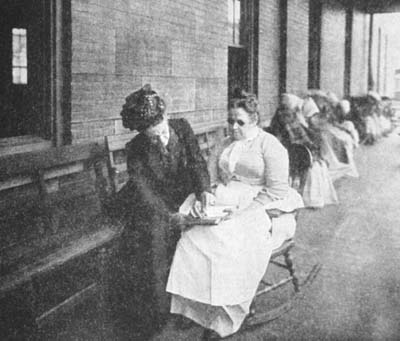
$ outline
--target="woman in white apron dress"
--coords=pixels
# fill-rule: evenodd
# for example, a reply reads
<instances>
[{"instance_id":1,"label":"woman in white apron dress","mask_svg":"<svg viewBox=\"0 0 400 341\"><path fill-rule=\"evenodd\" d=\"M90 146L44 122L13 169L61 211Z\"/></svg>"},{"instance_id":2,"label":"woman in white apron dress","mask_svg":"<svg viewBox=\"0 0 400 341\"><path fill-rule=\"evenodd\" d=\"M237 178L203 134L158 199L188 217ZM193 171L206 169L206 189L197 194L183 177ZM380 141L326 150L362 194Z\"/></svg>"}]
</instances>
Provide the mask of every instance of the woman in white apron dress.
<instances>
[{"instance_id":1,"label":"woman in white apron dress","mask_svg":"<svg viewBox=\"0 0 400 341\"><path fill-rule=\"evenodd\" d=\"M240 327L247 314L259 283L267 268L272 250L294 235L295 227L294 211L304 205L298 193L288 186L288 158L287 151L275 137L265 132L257 126L258 120L257 99L252 95L245 95L240 99L235 101L228 121L232 128L234 139L229 139L227 147L223 150L218 163L221 183L217 187L215 193L215 206L232 206L235 210L230 218L212 226L195 226L182 233L175 253L168 280L167 291L172 294L171 313L184 315L204 327L215 331L222 337L235 333ZM270 218L266 210L275 209L282 213L276 218Z\"/></svg>"}]
</instances>

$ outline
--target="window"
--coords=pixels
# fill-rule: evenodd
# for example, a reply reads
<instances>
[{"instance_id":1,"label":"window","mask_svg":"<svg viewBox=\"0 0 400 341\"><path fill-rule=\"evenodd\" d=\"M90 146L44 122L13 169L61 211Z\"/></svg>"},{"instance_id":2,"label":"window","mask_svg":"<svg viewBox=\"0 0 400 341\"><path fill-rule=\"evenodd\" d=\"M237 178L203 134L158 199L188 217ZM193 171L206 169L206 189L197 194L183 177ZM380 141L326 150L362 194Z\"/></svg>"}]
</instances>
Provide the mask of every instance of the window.
<instances>
[{"instance_id":1,"label":"window","mask_svg":"<svg viewBox=\"0 0 400 341\"><path fill-rule=\"evenodd\" d=\"M21 145L35 144L46 145L60 145L70 142L70 56L71 52L70 41L70 5L70 1L56 0L0 0L0 47L0 154L4 154L4 149L11 146L17 150L30 150L29 148L23 149Z\"/></svg>"},{"instance_id":2,"label":"window","mask_svg":"<svg viewBox=\"0 0 400 341\"><path fill-rule=\"evenodd\" d=\"M232 99L235 89L238 88L252 92L257 93L257 77L258 71L257 67L258 53L258 1L244 0L228 0L228 20L231 38L228 50L228 100Z\"/></svg>"},{"instance_id":3,"label":"window","mask_svg":"<svg viewBox=\"0 0 400 341\"><path fill-rule=\"evenodd\" d=\"M231 36L231 44L234 45L240 45L241 29L240 24L241 26L241 9L242 1L240 0L228 0L228 16L229 28Z\"/></svg>"},{"instance_id":4,"label":"window","mask_svg":"<svg viewBox=\"0 0 400 341\"><path fill-rule=\"evenodd\" d=\"M22 28L13 28L12 31L12 74L13 84L27 84L27 30Z\"/></svg>"}]
</instances>

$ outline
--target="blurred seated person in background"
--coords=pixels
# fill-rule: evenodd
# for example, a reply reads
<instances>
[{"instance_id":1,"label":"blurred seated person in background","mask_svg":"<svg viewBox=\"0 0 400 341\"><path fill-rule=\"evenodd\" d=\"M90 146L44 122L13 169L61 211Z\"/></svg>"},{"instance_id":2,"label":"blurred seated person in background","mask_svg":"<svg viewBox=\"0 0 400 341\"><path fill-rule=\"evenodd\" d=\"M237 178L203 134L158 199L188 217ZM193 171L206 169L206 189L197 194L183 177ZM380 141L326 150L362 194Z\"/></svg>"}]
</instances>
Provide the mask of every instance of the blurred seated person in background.
<instances>
[{"instance_id":1,"label":"blurred seated person in background","mask_svg":"<svg viewBox=\"0 0 400 341\"><path fill-rule=\"evenodd\" d=\"M368 91L366 98L366 107L364 111L365 119L366 124L367 128L366 144L371 144L373 143L383 136L387 136L391 132L392 128L392 122L393 112L391 108L391 100L386 96L384 100L376 91Z\"/></svg>"},{"instance_id":2,"label":"blurred seated person in background","mask_svg":"<svg viewBox=\"0 0 400 341\"><path fill-rule=\"evenodd\" d=\"M371 116L375 126L376 132L376 140L380 139L382 137L383 133L383 128L381 125L381 119L380 121L381 113L381 96L375 91L369 91L367 94L367 98L370 104L370 108L369 115Z\"/></svg>"},{"instance_id":3,"label":"blurred seated person in background","mask_svg":"<svg viewBox=\"0 0 400 341\"><path fill-rule=\"evenodd\" d=\"M301 112L301 108L303 104L303 100L292 94L283 94L281 97L278 109L272 119L268 130L279 139L282 144L287 148L292 144L296 143L304 145L312 151L316 151L318 148L309 136L307 130L306 131L307 124Z\"/></svg>"},{"instance_id":4,"label":"blurred seated person in background","mask_svg":"<svg viewBox=\"0 0 400 341\"><path fill-rule=\"evenodd\" d=\"M289 167L287 151L275 137L259 128L258 101L253 94L239 93L231 105L228 122L233 133L218 149L219 184L215 189L215 207L229 207L232 213L216 225L205 226L197 225L183 232L177 246L168 281L167 289L172 295L171 312L186 316L205 328L205 333L215 332L220 336L224 337L236 332L246 317L260 281L266 270L272 250L294 235L296 223L294 215L295 210L303 206L300 195L288 186Z\"/></svg>"},{"instance_id":5,"label":"blurred seated person in background","mask_svg":"<svg viewBox=\"0 0 400 341\"><path fill-rule=\"evenodd\" d=\"M363 109L362 114L364 119L366 130L366 135L364 140L365 144L372 144L379 140L382 136L384 132L384 128L385 122L382 127L381 114L381 97L377 92L373 91L368 91L366 98L366 104Z\"/></svg>"},{"instance_id":6,"label":"blurred seated person in background","mask_svg":"<svg viewBox=\"0 0 400 341\"><path fill-rule=\"evenodd\" d=\"M331 204L336 204L338 199L329 174L326 163L321 157L320 152L320 140L319 131L314 131L308 124L306 120L312 120L312 116L318 114L319 110L310 96L304 100L292 94L283 94L277 111L271 122L270 129L287 149L294 144L299 144L304 146L311 152L311 166L308 171L300 181L297 187L298 191L302 195L305 207L310 207L319 208Z\"/></svg>"},{"instance_id":7,"label":"blurred seated person in background","mask_svg":"<svg viewBox=\"0 0 400 341\"><path fill-rule=\"evenodd\" d=\"M321 155L323 159L327 161L332 180L334 181L344 176L357 177L359 176L355 165L353 156L354 144L351 135L344 131L334 126L335 119L334 110L339 103L336 101L336 97L331 94L326 94L320 93L320 94L312 96L319 110L319 114L314 116L310 126L315 130L320 132L321 138Z\"/></svg>"},{"instance_id":8,"label":"blurred seated person in background","mask_svg":"<svg viewBox=\"0 0 400 341\"><path fill-rule=\"evenodd\" d=\"M359 135L361 145L362 144L373 144L375 141L376 132L375 125L372 118L369 115L371 105L369 100L367 96L357 96L355 97L351 97L351 108L349 116L355 127Z\"/></svg>"},{"instance_id":9,"label":"blurred seated person in background","mask_svg":"<svg viewBox=\"0 0 400 341\"><path fill-rule=\"evenodd\" d=\"M148 84L139 90L134 92L127 97L121 114L124 127L140 132L126 146L129 180L118 194L117 205L127 221L123 234L120 259L123 277L118 279L122 295L119 302L122 308L127 308L126 319L143 331L155 331L163 324L165 317L169 315L169 297L165 291L170 265L180 233L179 226L180 215L176 212L189 194L194 193L196 198L193 204L201 210L209 198L210 184L206 163L201 155L197 140L188 122L184 119L168 119L165 102Z\"/></svg>"},{"instance_id":10,"label":"blurred seated person in background","mask_svg":"<svg viewBox=\"0 0 400 341\"><path fill-rule=\"evenodd\" d=\"M352 137L354 146L356 149L359 145L359 135L352 121L348 119L350 112L350 102L346 100L342 100L335 106L334 117L335 115L334 125L348 133Z\"/></svg>"},{"instance_id":11,"label":"blurred seated person in background","mask_svg":"<svg viewBox=\"0 0 400 341\"><path fill-rule=\"evenodd\" d=\"M392 119L394 115L392 107L392 101L390 97L384 96L382 96L381 101L381 117L380 115L383 136L387 136L392 130L393 129L392 124Z\"/></svg>"}]
</instances>

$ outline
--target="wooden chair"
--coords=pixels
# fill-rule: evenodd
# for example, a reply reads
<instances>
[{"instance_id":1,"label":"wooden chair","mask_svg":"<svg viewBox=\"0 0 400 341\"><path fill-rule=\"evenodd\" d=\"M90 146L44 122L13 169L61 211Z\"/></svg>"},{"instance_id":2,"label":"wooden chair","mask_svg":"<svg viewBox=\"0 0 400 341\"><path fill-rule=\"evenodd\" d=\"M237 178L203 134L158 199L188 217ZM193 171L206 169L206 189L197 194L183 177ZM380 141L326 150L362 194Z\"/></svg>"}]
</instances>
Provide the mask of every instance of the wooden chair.
<instances>
[{"instance_id":1,"label":"wooden chair","mask_svg":"<svg viewBox=\"0 0 400 341\"><path fill-rule=\"evenodd\" d=\"M278 317L283 312L287 302L285 302L275 309L266 311L258 311L255 307L257 298L261 296L269 293L291 282L293 285L295 295L300 292L300 286L298 278L296 274L291 252L295 244L294 239L288 239L281 246L273 251L270 259L269 266L273 265L288 271L288 276L280 279L279 281L273 282L267 281L264 276L260 283L259 288L257 291L250 308L250 312L244 324L245 327L252 326L268 322Z\"/></svg>"},{"instance_id":2,"label":"wooden chair","mask_svg":"<svg viewBox=\"0 0 400 341\"><path fill-rule=\"evenodd\" d=\"M287 276L275 282L268 281L263 278L257 291L251 307L249 316L245 324L246 326L250 326L267 322L276 318L282 314L287 306L288 306L286 301L280 306L272 311L257 312L255 308L255 300L260 296L271 292L289 283L292 283L295 295L300 292L300 283L296 273L294 264L291 252L295 245L294 239L288 239L279 247L272 252L269 265L272 265L287 270L288 274ZM298 144L293 144L288 148L289 160L289 164L290 182L293 186L296 182L296 178L300 180L300 183L303 187L307 172L312 163L312 156L310 151L305 146ZM296 221L297 219L297 211L296 213Z\"/></svg>"}]
</instances>

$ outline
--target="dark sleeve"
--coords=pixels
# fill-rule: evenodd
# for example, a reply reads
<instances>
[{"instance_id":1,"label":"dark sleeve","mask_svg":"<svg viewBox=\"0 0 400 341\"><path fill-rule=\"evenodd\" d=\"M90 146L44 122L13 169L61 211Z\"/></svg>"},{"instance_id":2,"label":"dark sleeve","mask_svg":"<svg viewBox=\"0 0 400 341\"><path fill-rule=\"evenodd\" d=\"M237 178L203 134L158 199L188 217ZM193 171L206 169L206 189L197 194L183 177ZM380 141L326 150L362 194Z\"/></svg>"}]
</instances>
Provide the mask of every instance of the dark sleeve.
<instances>
[{"instance_id":1,"label":"dark sleeve","mask_svg":"<svg viewBox=\"0 0 400 341\"><path fill-rule=\"evenodd\" d=\"M306 147L309 148L312 153L314 157L316 157L320 158L321 154L320 149L322 141L321 140L321 136L320 132L315 130L311 128L309 128L304 130L311 142L310 144L306 144Z\"/></svg>"},{"instance_id":2,"label":"dark sleeve","mask_svg":"<svg viewBox=\"0 0 400 341\"><path fill-rule=\"evenodd\" d=\"M138 147L134 147L128 143L126 148L127 152L127 164L129 179L127 186L133 191L133 195L135 202L135 206L146 210L148 215L157 212L157 214L161 214L166 216L173 212L162 198L162 196L158 193L156 184L146 168L143 161L143 156L144 150Z\"/></svg>"},{"instance_id":3,"label":"dark sleeve","mask_svg":"<svg viewBox=\"0 0 400 341\"><path fill-rule=\"evenodd\" d=\"M202 192L206 191L210 191L210 179L208 171L206 162L201 154L200 148L196 137L188 121L184 119L180 119L180 127L182 131L182 136L184 140L187 156L187 166L190 173L193 185L194 191L198 198Z\"/></svg>"},{"instance_id":4,"label":"dark sleeve","mask_svg":"<svg viewBox=\"0 0 400 341\"><path fill-rule=\"evenodd\" d=\"M315 143L306 130L303 126L300 126L300 132L302 141L304 141L303 144L304 145L312 151L318 149L315 144Z\"/></svg>"},{"instance_id":5,"label":"dark sleeve","mask_svg":"<svg viewBox=\"0 0 400 341\"><path fill-rule=\"evenodd\" d=\"M277 110L270 123L269 127L268 132L278 138L279 141L287 148L290 143L289 138L289 136L285 128L282 124L279 119L279 111Z\"/></svg>"}]
</instances>

